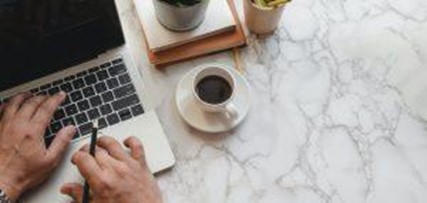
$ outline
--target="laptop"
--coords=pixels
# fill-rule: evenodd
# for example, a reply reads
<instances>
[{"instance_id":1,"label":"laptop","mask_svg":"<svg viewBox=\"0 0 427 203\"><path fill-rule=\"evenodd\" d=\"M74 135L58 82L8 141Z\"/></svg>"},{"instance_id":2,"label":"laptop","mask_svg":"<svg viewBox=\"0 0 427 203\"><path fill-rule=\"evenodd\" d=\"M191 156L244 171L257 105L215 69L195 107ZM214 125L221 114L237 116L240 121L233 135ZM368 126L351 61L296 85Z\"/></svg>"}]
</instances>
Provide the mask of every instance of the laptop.
<instances>
[{"instance_id":1,"label":"laptop","mask_svg":"<svg viewBox=\"0 0 427 203\"><path fill-rule=\"evenodd\" d=\"M52 95L64 90L67 94L67 99L57 110L44 136L46 145L49 146L58 131L64 126L71 124L77 125L78 130L64 159L46 182L24 195L21 201L38 203L55 202L67 202L71 199L59 193L61 185L68 182L84 182L76 167L70 163L72 154L82 146L90 142L91 121L98 120L100 127L100 136L109 135L121 141L132 135L138 137L144 146L149 167L154 172L164 171L174 165L175 159L157 116L150 103L150 97L146 94L142 77L126 51L124 38L114 0L70 0L66 1L14 0L0 0L0 102L5 103L13 96L22 92L30 92L35 95Z\"/></svg>"}]
</instances>

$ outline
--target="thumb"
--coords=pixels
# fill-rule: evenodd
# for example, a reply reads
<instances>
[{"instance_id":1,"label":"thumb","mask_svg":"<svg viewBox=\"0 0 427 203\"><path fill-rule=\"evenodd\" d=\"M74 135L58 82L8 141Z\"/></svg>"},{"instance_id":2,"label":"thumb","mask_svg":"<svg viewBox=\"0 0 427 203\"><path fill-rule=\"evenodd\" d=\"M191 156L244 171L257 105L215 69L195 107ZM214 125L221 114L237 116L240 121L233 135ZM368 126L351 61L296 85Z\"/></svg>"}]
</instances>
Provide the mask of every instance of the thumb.
<instances>
[{"instance_id":1,"label":"thumb","mask_svg":"<svg viewBox=\"0 0 427 203\"><path fill-rule=\"evenodd\" d=\"M58 132L49 148L48 149L48 155L50 159L57 160L61 158L61 157L65 152L71 140L75 134L77 129L73 126L68 126L64 128L63 128Z\"/></svg>"},{"instance_id":2,"label":"thumb","mask_svg":"<svg viewBox=\"0 0 427 203\"><path fill-rule=\"evenodd\" d=\"M69 183L62 186L60 192L65 195L67 195L73 198L74 199L74 203L81 203L83 195L83 186L77 183Z\"/></svg>"}]
</instances>

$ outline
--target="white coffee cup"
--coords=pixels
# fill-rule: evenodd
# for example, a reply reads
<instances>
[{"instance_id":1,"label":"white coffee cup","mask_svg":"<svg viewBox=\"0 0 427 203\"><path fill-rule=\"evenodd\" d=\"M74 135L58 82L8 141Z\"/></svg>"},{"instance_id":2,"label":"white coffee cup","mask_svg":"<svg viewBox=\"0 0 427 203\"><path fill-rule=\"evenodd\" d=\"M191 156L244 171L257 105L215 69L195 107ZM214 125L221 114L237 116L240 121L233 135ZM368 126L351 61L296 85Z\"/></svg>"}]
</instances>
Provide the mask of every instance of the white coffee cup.
<instances>
[{"instance_id":1,"label":"white coffee cup","mask_svg":"<svg viewBox=\"0 0 427 203\"><path fill-rule=\"evenodd\" d=\"M222 65L212 64L213 65L208 65L200 69L195 75L193 79L193 94L200 108L207 112L212 113L225 113L228 117L233 119L238 116L238 112L233 102L236 92L236 80L232 73L228 69ZM200 98L198 91L197 93L197 88L200 82L204 79L210 76L217 76L223 79L230 85L231 89L231 95L224 101L220 103L209 103Z\"/></svg>"}]
</instances>

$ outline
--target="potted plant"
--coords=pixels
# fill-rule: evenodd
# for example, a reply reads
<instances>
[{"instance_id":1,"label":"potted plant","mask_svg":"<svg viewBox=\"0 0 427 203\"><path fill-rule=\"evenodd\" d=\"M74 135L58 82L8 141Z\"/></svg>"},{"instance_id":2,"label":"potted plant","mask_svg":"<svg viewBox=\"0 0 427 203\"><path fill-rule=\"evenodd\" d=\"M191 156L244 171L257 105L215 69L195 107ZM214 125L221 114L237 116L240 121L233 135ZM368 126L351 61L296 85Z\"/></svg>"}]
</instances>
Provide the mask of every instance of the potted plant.
<instances>
[{"instance_id":1,"label":"potted plant","mask_svg":"<svg viewBox=\"0 0 427 203\"><path fill-rule=\"evenodd\" d=\"M158 21L164 26L169 29L176 31L185 31L193 29L200 25L204 19L209 0L153 0L156 14Z\"/></svg>"}]
</instances>

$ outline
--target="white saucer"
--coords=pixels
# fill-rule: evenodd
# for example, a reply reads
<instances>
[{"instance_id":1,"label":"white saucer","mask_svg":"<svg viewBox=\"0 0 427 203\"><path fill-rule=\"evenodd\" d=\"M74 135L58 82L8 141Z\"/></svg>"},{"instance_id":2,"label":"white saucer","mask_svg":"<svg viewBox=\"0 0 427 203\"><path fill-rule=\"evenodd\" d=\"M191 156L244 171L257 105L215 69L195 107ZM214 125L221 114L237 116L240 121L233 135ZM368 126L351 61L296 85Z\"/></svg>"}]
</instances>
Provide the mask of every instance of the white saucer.
<instances>
[{"instance_id":1,"label":"white saucer","mask_svg":"<svg viewBox=\"0 0 427 203\"><path fill-rule=\"evenodd\" d=\"M182 78L177 87L175 99L178 111L181 116L189 125L198 130L211 133L216 133L225 132L231 130L240 124L248 114L250 107L250 86L244 77L239 73L233 69L229 68L230 72L235 76L236 82L236 95L232 101L236 108L237 108L238 116L232 120L224 113L209 113L200 109L193 94L192 89L193 87L192 80L194 76L203 66L194 69L190 71Z\"/></svg>"}]
</instances>

